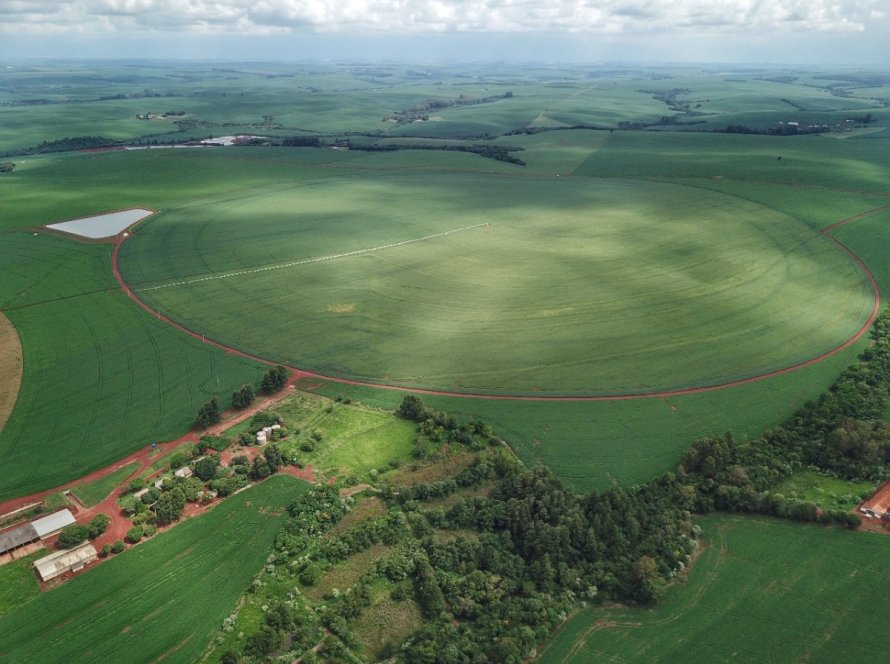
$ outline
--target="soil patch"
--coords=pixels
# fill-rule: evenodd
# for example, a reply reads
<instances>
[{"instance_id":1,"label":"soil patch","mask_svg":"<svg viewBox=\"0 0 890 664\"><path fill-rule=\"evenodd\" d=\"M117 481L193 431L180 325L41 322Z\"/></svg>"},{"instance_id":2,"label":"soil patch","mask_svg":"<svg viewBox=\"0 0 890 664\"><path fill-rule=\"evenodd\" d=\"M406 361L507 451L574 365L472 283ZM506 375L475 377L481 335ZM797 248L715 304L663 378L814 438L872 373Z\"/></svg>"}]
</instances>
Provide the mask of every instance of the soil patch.
<instances>
[{"instance_id":1,"label":"soil patch","mask_svg":"<svg viewBox=\"0 0 890 664\"><path fill-rule=\"evenodd\" d=\"M22 357L22 349L18 335L10 320L0 313L0 430L2 430L13 410L21 383L23 366Z\"/></svg>"}]
</instances>

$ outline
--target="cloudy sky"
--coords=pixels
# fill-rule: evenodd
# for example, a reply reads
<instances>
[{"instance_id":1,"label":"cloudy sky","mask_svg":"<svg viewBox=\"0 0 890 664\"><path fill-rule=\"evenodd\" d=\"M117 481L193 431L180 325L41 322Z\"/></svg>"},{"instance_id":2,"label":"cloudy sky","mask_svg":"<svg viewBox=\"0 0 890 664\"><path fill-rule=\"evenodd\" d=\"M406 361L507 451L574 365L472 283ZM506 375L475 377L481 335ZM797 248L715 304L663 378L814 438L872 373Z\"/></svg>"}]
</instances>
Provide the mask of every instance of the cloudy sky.
<instances>
[{"instance_id":1,"label":"cloudy sky","mask_svg":"<svg viewBox=\"0 0 890 664\"><path fill-rule=\"evenodd\" d=\"M75 0L0 0L0 58L78 55L90 57L186 57L293 60L310 58L434 60L481 59L571 61L578 60L691 61L774 63L885 64L890 53L890 0Z\"/></svg>"}]
</instances>

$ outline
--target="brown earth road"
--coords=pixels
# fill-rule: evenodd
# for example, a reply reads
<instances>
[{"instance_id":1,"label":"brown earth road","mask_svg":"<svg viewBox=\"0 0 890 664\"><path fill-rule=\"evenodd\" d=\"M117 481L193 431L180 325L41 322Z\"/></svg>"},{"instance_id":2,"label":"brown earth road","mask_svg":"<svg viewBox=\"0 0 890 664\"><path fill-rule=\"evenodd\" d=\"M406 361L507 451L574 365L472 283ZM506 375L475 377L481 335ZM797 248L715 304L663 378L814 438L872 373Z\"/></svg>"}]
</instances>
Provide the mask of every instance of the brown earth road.
<instances>
[{"instance_id":1,"label":"brown earth road","mask_svg":"<svg viewBox=\"0 0 890 664\"><path fill-rule=\"evenodd\" d=\"M659 399L708 392L754 383L814 365L844 350L859 340L869 329L877 316L880 305L880 294L877 283L872 273L862 260L846 245L829 233L841 226L890 209L889 205L875 208L839 221L820 229L819 233L832 242L848 255L865 275L870 283L874 295L873 307L867 320L854 335L835 347L813 358L779 369L749 377L711 385L650 392L592 396L581 395L571 396L538 396L460 392L399 386L337 377L289 366L293 379L312 378L340 384L435 396L496 400L545 402L574 401L617 401L647 399ZM186 334L230 353L269 365L276 364L265 358L253 355L205 337L179 324L152 308L137 296L124 280L119 270L118 261L120 246L133 233L125 233L116 238L112 255L112 267L114 275L125 294L149 313Z\"/></svg>"},{"instance_id":2,"label":"brown earth road","mask_svg":"<svg viewBox=\"0 0 890 664\"><path fill-rule=\"evenodd\" d=\"M100 505L80 511L77 516L78 522L82 521L81 515L104 511L114 518L107 509L117 512L116 501L121 489L127 485L133 477L138 477L156 461L180 445L187 443L197 443L202 435L215 435L247 419L257 412L274 404L292 393L297 376L292 374L286 387L277 393L266 398L258 400L248 408L241 411L227 411L224 415L230 415L221 422L201 431L191 431L176 439L144 448L104 468L92 472L78 479L54 488L0 503L0 516L33 502L42 501L46 496L73 488L73 487L100 479L135 461L140 464ZM314 482L314 475L311 468L307 468L302 474L290 473Z\"/></svg>"}]
</instances>

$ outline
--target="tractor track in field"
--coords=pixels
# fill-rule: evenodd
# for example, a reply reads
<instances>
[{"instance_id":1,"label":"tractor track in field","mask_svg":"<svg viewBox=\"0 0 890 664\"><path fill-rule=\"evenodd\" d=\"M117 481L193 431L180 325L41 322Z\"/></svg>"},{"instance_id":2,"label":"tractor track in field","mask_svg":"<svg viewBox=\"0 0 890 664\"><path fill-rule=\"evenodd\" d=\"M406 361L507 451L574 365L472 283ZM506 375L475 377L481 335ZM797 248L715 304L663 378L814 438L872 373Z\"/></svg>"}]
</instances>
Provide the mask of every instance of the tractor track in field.
<instances>
[{"instance_id":1,"label":"tractor track in field","mask_svg":"<svg viewBox=\"0 0 890 664\"><path fill-rule=\"evenodd\" d=\"M854 263L865 275L872 288L874 299L869 317L853 335L835 347L812 358L782 368L745 378L709 385L648 392L599 395L518 395L452 391L394 385L327 375L293 366L285 365L296 380L305 378L322 380L339 384L434 396L492 400L544 402L573 402L620 401L650 399L661 399L710 392L755 383L814 365L833 356L854 344L868 331L877 316L880 306L880 294L876 279L864 261L842 242L829 233L842 226L890 209L890 204L871 209L828 225L819 230L819 234L835 244L840 250L847 254ZM127 238L133 236L132 232L120 234L115 240L112 255L112 267L114 276L124 293L138 305L153 316L194 338L218 348L228 353L268 365L276 365L275 361L246 352L211 339L188 328L161 313L142 300L126 282L120 272L118 263L120 247Z\"/></svg>"}]
</instances>

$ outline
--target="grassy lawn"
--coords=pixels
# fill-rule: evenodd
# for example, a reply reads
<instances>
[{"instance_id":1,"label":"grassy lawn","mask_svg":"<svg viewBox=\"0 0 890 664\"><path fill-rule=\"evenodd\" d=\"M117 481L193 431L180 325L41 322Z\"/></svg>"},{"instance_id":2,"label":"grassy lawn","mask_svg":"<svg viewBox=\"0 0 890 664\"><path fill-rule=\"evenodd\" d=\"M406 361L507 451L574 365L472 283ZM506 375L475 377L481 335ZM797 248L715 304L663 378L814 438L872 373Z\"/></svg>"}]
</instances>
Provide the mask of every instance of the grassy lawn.
<instances>
[{"instance_id":1,"label":"grassy lawn","mask_svg":"<svg viewBox=\"0 0 890 664\"><path fill-rule=\"evenodd\" d=\"M207 646L211 638L268 555L278 530L286 515L284 507L309 485L287 476L278 476L227 500L202 516L196 517L132 549L17 608L0 617L0 659L7 661L45 661L94 662L98 659L137 662L194 662Z\"/></svg>"},{"instance_id":2,"label":"grassy lawn","mask_svg":"<svg viewBox=\"0 0 890 664\"><path fill-rule=\"evenodd\" d=\"M131 475L140 465L138 461L135 461L91 483L79 485L72 489L72 493L76 496L79 501L87 507L91 507L100 503L119 485Z\"/></svg>"},{"instance_id":3,"label":"grassy lawn","mask_svg":"<svg viewBox=\"0 0 890 664\"><path fill-rule=\"evenodd\" d=\"M748 661L806 661L816 663L848 662L884 662L890 641L880 630L872 630L868 639L862 638L861 624L890 615L890 596L883 592L879 583L890 547L887 536L756 518L715 516L702 519L707 547L690 570L688 580L678 583L654 609L588 609L572 617L558 632L539 660L544 664L607 661L687 662Z\"/></svg>"},{"instance_id":4,"label":"grassy lawn","mask_svg":"<svg viewBox=\"0 0 890 664\"><path fill-rule=\"evenodd\" d=\"M285 428L290 435L278 444L288 456L294 456L327 476L339 475L344 473L365 476L373 469L384 469L391 460L403 460L410 455L415 434L415 425L399 418L390 412L354 404L342 404L331 399L312 394L298 392L274 405L273 411L283 419ZM226 435L237 434L248 429L249 421L230 429ZM313 451L304 451L303 445L313 445ZM313 434L321 436L321 441L316 440Z\"/></svg>"},{"instance_id":5,"label":"grassy lawn","mask_svg":"<svg viewBox=\"0 0 890 664\"><path fill-rule=\"evenodd\" d=\"M792 498L814 502L824 509L839 509L850 510L873 493L876 487L875 483L866 481L855 482L832 477L813 471L804 471L793 476L776 488L776 492L784 495L788 498Z\"/></svg>"}]
</instances>

